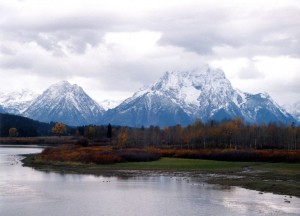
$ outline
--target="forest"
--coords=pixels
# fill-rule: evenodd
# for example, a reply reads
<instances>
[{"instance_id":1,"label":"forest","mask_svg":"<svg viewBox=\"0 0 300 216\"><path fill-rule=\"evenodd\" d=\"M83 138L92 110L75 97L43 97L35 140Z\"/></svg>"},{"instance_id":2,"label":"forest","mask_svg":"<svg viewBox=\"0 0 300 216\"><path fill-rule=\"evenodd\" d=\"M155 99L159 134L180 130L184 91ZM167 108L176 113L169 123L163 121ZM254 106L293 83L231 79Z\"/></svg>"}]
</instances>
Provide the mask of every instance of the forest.
<instances>
[{"instance_id":1,"label":"forest","mask_svg":"<svg viewBox=\"0 0 300 216\"><path fill-rule=\"evenodd\" d=\"M0 114L0 137L6 137L10 136L9 132L11 128L16 128L17 130L16 132L19 137L27 137L46 136L51 135L51 129L54 125L54 123L44 123L36 121L33 120L25 117L15 115L7 114Z\"/></svg>"}]
</instances>

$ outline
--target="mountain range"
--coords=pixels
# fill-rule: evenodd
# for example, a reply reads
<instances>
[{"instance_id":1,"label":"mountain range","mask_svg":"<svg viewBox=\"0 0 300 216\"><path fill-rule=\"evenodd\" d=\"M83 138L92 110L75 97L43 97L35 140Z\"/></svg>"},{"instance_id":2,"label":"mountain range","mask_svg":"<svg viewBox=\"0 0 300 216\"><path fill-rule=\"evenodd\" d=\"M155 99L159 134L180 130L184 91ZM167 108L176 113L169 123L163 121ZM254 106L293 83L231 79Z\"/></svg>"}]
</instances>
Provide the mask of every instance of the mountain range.
<instances>
[{"instance_id":1,"label":"mountain range","mask_svg":"<svg viewBox=\"0 0 300 216\"><path fill-rule=\"evenodd\" d=\"M8 113L15 114L21 114L30 106L32 102L38 95L38 94L28 89L24 89L19 92L15 91L10 93L0 93L0 105L1 103L4 107L5 105L5 109Z\"/></svg>"},{"instance_id":2,"label":"mountain range","mask_svg":"<svg viewBox=\"0 0 300 216\"><path fill-rule=\"evenodd\" d=\"M148 126L152 125L165 126L180 124L184 126L188 124L193 123L196 119L200 119L205 122L212 120L221 121L225 119L240 118L244 119L248 123L276 122L291 123L297 120L280 106L266 93L254 94L247 93L234 89L222 70L218 69L213 69L208 66L204 66L191 71L180 71L166 72L158 81L147 87L134 93L134 95L121 103L116 101L105 101L100 105L87 95L81 87L77 85L72 85L66 81L62 81L51 86L40 95L34 93L27 90L20 93L4 94L0 94L0 112L6 112L20 115L44 122L50 122L52 121L63 122L69 125L108 124L123 125L135 127Z\"/></svg>"}]
</instances>

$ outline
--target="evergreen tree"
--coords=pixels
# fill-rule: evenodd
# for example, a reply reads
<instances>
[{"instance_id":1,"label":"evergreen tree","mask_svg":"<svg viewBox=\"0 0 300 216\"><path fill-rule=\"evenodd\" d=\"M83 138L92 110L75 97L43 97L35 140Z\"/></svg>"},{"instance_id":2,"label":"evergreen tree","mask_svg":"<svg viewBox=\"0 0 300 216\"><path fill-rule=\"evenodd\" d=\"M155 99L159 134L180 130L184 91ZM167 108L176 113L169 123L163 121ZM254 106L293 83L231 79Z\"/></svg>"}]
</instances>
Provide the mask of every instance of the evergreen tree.
<instances>
[{"instance_id":1,"label":"evergreen tree","mask_svg":"<svg viewBox=\"0 0 300 216\"><path fill-rule=\"evenodd\" d=\"M112 136L112 127L110 123L109 123L107 127L107 138L110 138L111 140Z\"/></svg>"}]
</instances>

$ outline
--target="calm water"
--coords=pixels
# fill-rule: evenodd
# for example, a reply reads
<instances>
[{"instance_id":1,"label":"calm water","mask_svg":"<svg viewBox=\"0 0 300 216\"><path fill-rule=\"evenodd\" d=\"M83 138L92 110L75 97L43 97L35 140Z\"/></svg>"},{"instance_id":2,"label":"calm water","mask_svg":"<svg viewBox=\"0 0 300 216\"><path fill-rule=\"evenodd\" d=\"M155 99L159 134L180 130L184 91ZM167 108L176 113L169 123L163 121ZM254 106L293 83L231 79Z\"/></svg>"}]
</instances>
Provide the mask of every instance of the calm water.
<instances>
[{"instance_id":1,"label":"calm water","mask_svg":"<svg viewBox=\"0 0 300 216\"><path fill-rule=\"evenodd\" d=\"M42 150L34 146L23 148L11 146L0 146L0 216L7 216L19 215L23 216L48 215L63 216L67 215L74 216L95 215L116 216L123 215L138 216L142 215L149 216L183 215L187 216L198 215L272 215L300 215L300 198L275 195L269 193L261 194L257 192L236 187L224 188L215 185L203 184L200 180L194 179L176 178L168 176L144 177L124 179L115 177L99 177L91 175L77 175L40 172L30 168L22 167L19 154L39 152ZM291 203L283 202L287 198Z\"/></svg>"}]
</instances>

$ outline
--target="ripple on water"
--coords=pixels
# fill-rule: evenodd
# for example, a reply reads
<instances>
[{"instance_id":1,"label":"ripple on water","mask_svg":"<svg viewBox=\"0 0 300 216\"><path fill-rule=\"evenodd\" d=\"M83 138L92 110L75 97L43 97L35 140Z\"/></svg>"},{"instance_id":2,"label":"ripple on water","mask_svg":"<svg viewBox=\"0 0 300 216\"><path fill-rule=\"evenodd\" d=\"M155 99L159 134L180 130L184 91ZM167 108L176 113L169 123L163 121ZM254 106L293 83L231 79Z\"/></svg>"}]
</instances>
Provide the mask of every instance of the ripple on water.
<instances>
[{"instance_id":1,"label":"ripple on water","mask_svg":"<svg viewBox=\"0 0 300 216\"><path fill-rule=\"evenodd\" d=\"M0 182L0 196L24 196L22 197L30 196L34 196L36 195L36 191L29 187L21 184L12 184L8 182Z\"/></svg>"}]
</instances>

